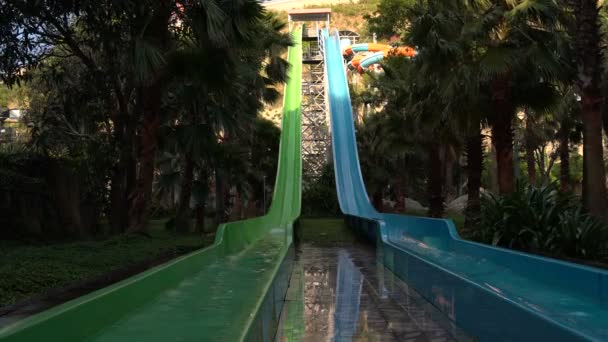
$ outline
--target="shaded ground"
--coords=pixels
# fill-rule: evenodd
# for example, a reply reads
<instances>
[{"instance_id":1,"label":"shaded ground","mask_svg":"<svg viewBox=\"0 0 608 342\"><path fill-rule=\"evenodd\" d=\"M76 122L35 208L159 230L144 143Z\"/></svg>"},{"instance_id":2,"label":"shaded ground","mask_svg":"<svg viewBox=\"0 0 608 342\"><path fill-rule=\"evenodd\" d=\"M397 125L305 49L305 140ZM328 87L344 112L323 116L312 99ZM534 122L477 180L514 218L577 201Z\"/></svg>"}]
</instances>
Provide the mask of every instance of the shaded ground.
<instances>
[{"instance_id":1,"label":"shaded ground","mask_svg":"<svg viewBox=\"0 0 608 342\"><path fill-rule=\"evenodd\" d=\"M157 220L150 223L150 237L138 235L124 235L101 240L81 241L66 243L48 244L0 241L0 324L4 315L24 306L40 306L43 302L55 305L118 281L175 257L213 243L212 237L202 239L201 234L175 235L164 230L164 220Z\"/></svg>"},{"instance_id":2,"label":"shaded ground","mask_svg":"<svg viewBox=\"0 0 608 342\"><path fill-rule=\"evenodd\" d=\"M301 221L301 244L296 248L297 256L276 341L410 341L414 342L471 340L456 327L439 311L393 274L376 261L374 249L368 244L358 241L344 225L341 219L309 219Z\"/></svg>"}]
</instances>

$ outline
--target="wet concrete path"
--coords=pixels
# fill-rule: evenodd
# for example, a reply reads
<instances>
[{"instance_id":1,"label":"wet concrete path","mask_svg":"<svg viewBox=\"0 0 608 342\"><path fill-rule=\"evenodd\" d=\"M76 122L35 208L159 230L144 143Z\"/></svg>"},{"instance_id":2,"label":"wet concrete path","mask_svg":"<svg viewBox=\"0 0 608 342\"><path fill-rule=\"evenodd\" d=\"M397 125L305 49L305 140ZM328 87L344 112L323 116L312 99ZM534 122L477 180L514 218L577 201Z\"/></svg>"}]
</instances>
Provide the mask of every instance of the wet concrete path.
<instances>
[{"instance_id":1,"label":"wet concrete path","mask_svg":"<svg viewBox=\"0 0 608 342\"><path fill-rule=\"evenodd\" d=\"M342 233L344 239L328 238L329 241L307 239L305 234L303 241L296 247L297 256L276 341L406 341L419 342L466 341L470 340L463 331L454 326L452 322L405 283L380 264L376 263L375 250L370 246ZM344 230L343 226L336 229Z\"/></svg>"}]
</instances>

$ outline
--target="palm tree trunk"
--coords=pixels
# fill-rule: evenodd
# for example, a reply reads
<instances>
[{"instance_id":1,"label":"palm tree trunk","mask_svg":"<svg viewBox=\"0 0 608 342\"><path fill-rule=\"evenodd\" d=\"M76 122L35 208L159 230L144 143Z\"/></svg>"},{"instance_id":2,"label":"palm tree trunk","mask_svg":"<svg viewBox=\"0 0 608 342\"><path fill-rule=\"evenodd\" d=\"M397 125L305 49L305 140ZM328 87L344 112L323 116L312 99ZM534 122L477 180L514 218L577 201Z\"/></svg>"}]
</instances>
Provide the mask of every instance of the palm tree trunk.
<instances>
[{"instance_id":1,"label":"palm tree trunk","mask_svg":"<svg viewBox=\"0 0 608 342\"><path fill-rule=\"evenodd\" d=\"M215 187L216 215L216 226L226 221L225 213L225 184L223 170L218 167L215 171Z\"/></svg>"},{"instance_id":2,"label":"palm tree trunk","mask_svg":"<svg viewBox=\"0 0 608 342\"><path fill-rule=\"evenodd\" d=\"M534 149L529 147L530 146L526 146L526 159L527 167L528 179L530 184L536 184L537 180L536 167L536 165L534 153Z\"/></svg>"},{"instance_id":3,"label":"palm tree trunk","mask_svg":"<svg viewBox=\"0 0 608 342\"><path fill-rule=\"evenodd\" d=\"M440 142L434 142L429 145L428 151L429 155L429 177L427 187L429 202L429 207L428 216L438 218L443 217L444 211L444 203L443 184L444 184Z\"/></svg>"},{"instance_id":4,"label":"palm tree trunk","mask_svg":"<svg viewBox=\"0 0 608 342\"><path fill-rule=\"evenodd\" d=\"M514 192L514 174L513 151L513 141L514 137L513 126L513 109L511 104L508 100L509 96L509 80L507 75L496 79L492 83L492 99L494 110L494 116L491 121L492 125L492 138L496 151L496 159L498 166L498 176L499 192L503 194Z\"/></svg>"},{"instance_id":5,"label":"palm tree trunk","mask_svg":"<svg viewBox=\"0 0 608 342\"><path fill-rule=\"evenodd\" d=\"M608 104L604 103L603 106L602 110L603 112L603 118L602 116L603 121L603 125L604 133L606 136L607 139L608 137L608 108L605 108ZM605 100L606 102L606 99Z\"/></svg>"},{"instance_id":6,"label":"palm tree trunk","mask_svg":"<svg viewBox=\"0 0 608 342\"><path fill-rule=\"evenodd\" d=\"M133 200L129 216L129 232L135 232L146 233L149 210L149 205L152 195L152 187L154 178L155 158L157 143L157 133L160 126L162 98L165 83L162 78L165 71L160 67L145 81L145 85L140 87L143 113L142 127L140 135L139 156L139 167ZM157 2L147 25L145 32L146 38L152 42L159 51L165 52L170 44L169 27L169 20L171 15L172 1L164 0Z\"/></svg>"},{"instance_id":7,"label":"palm tree trunk","mask_svg":"<svg viewBox=\"0 0 608 342\"><path fill-rule=\"evenodd\" d=\"M376 210L380 212L381 212L384 210L383 203L383 193L382 189L377 189L373 194L372 198L373 204Z\"/></svg>"},{"instance_id":8,"label":"palm tree trunk","mask_svg":"<svg viewBox=\"0 0 608 342\"><path fill-rule=\"evenodd\" d=\"M559 145L560 171L560 187L562 192L570 192L572 188L571 186L570 163L569 138L569 127L563 125L558 132Z\"/></svg>"},{"instance_id":9,"label":"palm tree trunk","mask_svg":"<svg viewBox=\"0 0 608 342\"><path fill-rule=\"evenodd\" d=\"M143 88L144 99L143 102L144 115L140 141L139 169L133 202L130 215L129 231L146 233L147 228L148 208L152 192L152 187L154 176L154 168L156 148L156 138L157 132L160 126L160 116L162 92L161 84L157 83Z\"/></svg>"},{"instance_id":10,"label":"palm tree trunk","mask_svg":"<svg viewBox=\"0 0 608 342\"><path fill-rule=\"evenodd\" d=\"M115 234L124 232L127 228L129 224L129 212L131 205L131 197L135 186L136 170L134 132L134 126L130 121L126 114L120 109L120 114L113 120L114 126L114 138L115 142L120 148L120 152L118 157L118 161L112 172L111 181L109 212L109 221L111 229L111 233Z\"/></svg>"},{"instance_id":11,"label":"palm tree trunk","mask_svg":"<svg viewBox=\"0 0 608 342\"><path fill-rule=\"evenodd\" d=\"M205 188L204 193L198 196L196 205L195 210L195 218L196 216L195 228L197 232L206 232L206 226L205 228L206 220L206 206L209 192L208 177L207 172L202 169L198 176L198 181L204 184Z\"/></svg>"},{"instance_id":12,"label":"palm tree trunk","mask_svg":"<svg viewBox=\"0 0 608 342\"><path fill-rule=\"evenodd\" d=\"M526 115L525 140L526 158L528 178L530 184L536 184L537 180L536 168L534 152L534 146L532 142L533 124L531 118L529 114Z\"/></svg>"},{"instance_id":13,"label":"palm tree trunk","mask_svg":"<svg viewBox=\"0 0 608 342\"><path fill-rule=\"evenodd\" d=\"M196 219L195 228L198 233L202 233L205 232L205 217L206 213L205 210L205 206L204 204L200 204L196 206L195 211L195 215Z\"/></svg>"},{"instance_id":14,"label":"palm tree trunk","mask_svg":"<svg viewBox=\"0 0 608 342\"><path fill-rule=\"evenodd\" d=\"M599 24L598 20L599 10L596 1L580 0L575 3L574 13L576 20L575 48L577 55L578 85L579 86L582 105L582 114L584 141L583 199L585 206L591 214L597 217L606 219L606 212L608 208L608 201L606 197L606 186L605 169L603 157L602 132L602 115L601 111L602 95L600 87L601 77L601 64Z\"/></svg>"},{"instance_id":15,"label":"palm tree trunk","mask_svg":"<svg viewBox=\"0 0 608 342\"><path fill-rule=\"evenodd\" d=\"M444 168L443 166L445 183L444 186L444 193L445 193L444 197L446 201L451 201L454 197L456 193L454 186L454 165L456 161L453 154L450 146L446 146L444 150Z\"/></svg>"},{"instance_id":16,"label":"palm tree trunk","mask_svg":"<svg viewBox=\"0 0 608 342\"><path fill-rule=\"evenodd\" d=\"M395 191L396 203L395 205L396 213L405 213L406 207L405 209L406 186L405 175L401 175L397 176L396 181L394 185L395 187Z\"/></svg>"},{"instance_id":17,"label":"palm tree trunk","mask_svg":"<svg viewBox=\"0 0 608 342\"><path fill-rule=\"evenodd\" d=\"M466 144L467 164L466 168L468 181L467 182L467 194L468 192L467 207L465 213L465 228L473 228L476 224L479 218L481 206L480 203L480 195L481 181L483 169L483 136L479 130L467 138Z\"/></svg>"},{"instance_id":18,"label":"palm tree trunk","mask_svg":"<svg viewBox=\"0 0 608 342\"><path fill-rule=\"evenodd\" d=\"M187 152L184 162L184 173L180 189L179 205L176 217L176 227L178 231L183 232L190 231L190 204L192 195L192 191L194 174L194 162L190 154Z\"/></svg>"}]
</instances>

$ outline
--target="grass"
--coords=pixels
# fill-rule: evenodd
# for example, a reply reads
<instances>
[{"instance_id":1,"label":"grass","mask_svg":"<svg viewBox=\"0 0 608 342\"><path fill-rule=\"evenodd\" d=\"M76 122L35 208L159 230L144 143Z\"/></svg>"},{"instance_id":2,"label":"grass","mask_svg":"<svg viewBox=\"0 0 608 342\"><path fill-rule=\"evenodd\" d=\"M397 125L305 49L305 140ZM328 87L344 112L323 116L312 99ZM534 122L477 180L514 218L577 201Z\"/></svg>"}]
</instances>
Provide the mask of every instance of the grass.
<instances>
[{"instance_id":1,"label":"grass","mask_svg":"<svg viewBox=\"0 0 608 342\"><path fill-rule=\"evenodd\" d=\"M302 219L300 223L301 237L302 241L305 242L320 246L335 246L353 243L356 239L352 232L347 228L342 218L321 218L319 219Z\"/></svg>"},{"instance_id":2,"label":"grass","mask_svg":"<svg viewBox=\"0 0 608 342\"><path fill-rule=\"evenodd\" d=\"M80 241L46 245L9 241L0 241L0 307L9 305L32 296L44 293L53 288L64 287L74 283L102 276L116 270L157 258L179 255L213 243L210 238L203 239L200 234L175 235L164 229L165 220L152 220L150 224L150 237L138 235L122 235L100 240Z\"/></svg>"},{"instance_id":3,"label":"grass","mask_svg":"<svg viewBox=\"0 0 608 342\"><path fill-rule=\"evenodd\" d=\"M320 245L329 246L355 242L356 238L346 226L342 218L308 218L300 220L302 241ZM464 214L454 213L449 213L447 218L453 220L458 231L462 238L468 239L467 231L464 228L465 218ZM427 216L425 211L407 210L406 215L425 217Z\"/></svg>"}]
</instances>

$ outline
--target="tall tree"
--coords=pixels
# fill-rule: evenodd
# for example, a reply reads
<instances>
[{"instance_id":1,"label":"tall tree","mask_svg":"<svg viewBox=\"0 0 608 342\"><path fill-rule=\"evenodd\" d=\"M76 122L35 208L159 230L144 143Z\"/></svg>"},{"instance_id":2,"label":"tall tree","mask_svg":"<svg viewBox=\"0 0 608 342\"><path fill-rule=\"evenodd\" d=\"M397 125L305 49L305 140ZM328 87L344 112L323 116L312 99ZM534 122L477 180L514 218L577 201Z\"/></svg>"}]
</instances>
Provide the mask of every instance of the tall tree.
<instances>
[{"instance_id":1,"label":"tall tree","mask_svg":"<svg viewBox=\"0 0 608 342\"><path fill-rule=\"evenodd\" d=\"M483 138L481 129L489 98L480 89L481 82L475 59L479 55L474 48L474 41L470 35L469 23L479 20L481 5L475 2L453 1L418 1L407 13L407 18L412 23L406 36L406 42L419 48L419 54L415 62L418 66L414 76L418 85L431 79L431 87L436 88L431 99L442 106L439 110L448 122L447 129L461 133L457 140L464 144L467 158L468 193L467 214L467 226L472 226L479 213L481 178L483 166Z\"/></svg>"},{"instance_id":2,"label":"tall tree","mask_svg":"<svg viewBox=\"0 0 608 342\"><path fill-rule=\"evenodd\" d=\"M602 130L603 124L601 108L603 97L600 87L601 81L601 70L602 66L601 59L600 42L599 11L598 2L594 0L575 0L569 3L573 6L573 11L576 22L574 36L576 55L576 66L577 74L576 83L581 97L583 128L584 169L583 174L583 203L592 215L606 219L608 207L608 200L606 192L606 179L603 155Z\"/></svg>"}]
</instances>

